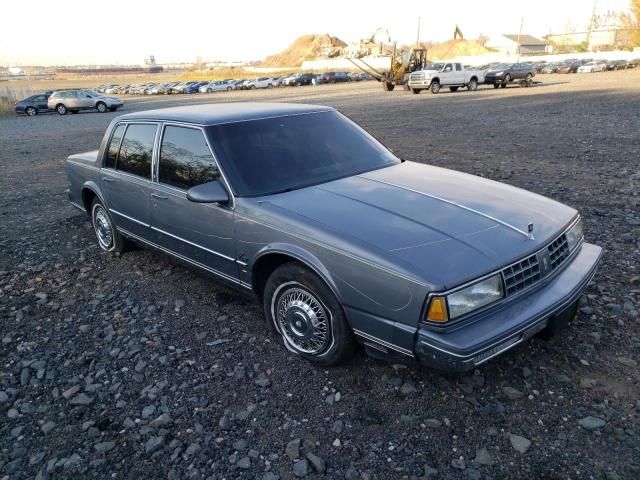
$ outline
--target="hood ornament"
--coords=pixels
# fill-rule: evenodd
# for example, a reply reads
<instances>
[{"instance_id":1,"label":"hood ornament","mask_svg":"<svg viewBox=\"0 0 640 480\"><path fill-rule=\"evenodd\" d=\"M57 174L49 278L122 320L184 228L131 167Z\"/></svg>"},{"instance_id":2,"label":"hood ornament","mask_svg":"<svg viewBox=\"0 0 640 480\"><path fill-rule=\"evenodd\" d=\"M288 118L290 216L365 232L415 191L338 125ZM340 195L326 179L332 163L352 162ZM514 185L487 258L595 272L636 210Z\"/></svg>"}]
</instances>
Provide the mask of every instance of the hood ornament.
<instances>
[{"instance_id":1,"label":"hood ornament","mask_svg":"<svg viewBox=\"0 0 640 480\"><path fill-rule=\"evenodd\" d=\"M529 239L534 240L533 232L534 226L534 225L532 222L528 224L527 229Z\"/></svg>"}]
</instances>

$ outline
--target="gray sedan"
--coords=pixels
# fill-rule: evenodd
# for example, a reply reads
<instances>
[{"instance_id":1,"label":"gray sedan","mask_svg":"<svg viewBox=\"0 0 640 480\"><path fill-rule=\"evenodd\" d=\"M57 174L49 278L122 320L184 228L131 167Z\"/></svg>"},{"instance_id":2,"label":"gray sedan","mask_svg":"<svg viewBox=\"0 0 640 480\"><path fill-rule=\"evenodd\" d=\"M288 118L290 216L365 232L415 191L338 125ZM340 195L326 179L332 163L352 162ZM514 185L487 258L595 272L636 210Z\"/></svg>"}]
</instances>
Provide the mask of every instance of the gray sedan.
<instances>
[{"instance_id":1,"label":"gray sedan","mask_svg":"<svg viewBox=\"0 0 640 480\"><path fill-rule=\"evenodd\" d=\"M575 209L518 188L450 170L402 160L342 114L329 107L291 104L232 103L171 108L124 115L113 120L98 151L70 156L67 163L70 201L90 216L102 250L123 253L130 241L152 247L258 297L268 324L289 351L322 366L346 361L359 343L370 355L395 361L400 359L450 371L470 370L540 332L557 332L574 316L578 300L596 270L602 249L583 240L583 222Z\"/></svg>"}]
</instances>

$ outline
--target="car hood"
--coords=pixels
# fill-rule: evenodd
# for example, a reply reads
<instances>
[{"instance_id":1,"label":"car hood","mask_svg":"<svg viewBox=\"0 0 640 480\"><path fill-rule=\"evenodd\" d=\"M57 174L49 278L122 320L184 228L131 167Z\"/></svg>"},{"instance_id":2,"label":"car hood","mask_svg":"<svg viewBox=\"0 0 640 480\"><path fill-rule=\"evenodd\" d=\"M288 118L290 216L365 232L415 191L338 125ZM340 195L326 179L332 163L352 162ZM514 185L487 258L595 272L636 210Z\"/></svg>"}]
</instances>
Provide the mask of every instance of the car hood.
<instances>
[{"instance_id":1,"label":"car hood","mask_svg":"<svg viewBox=\"0 0 640 480\"><path fill-rule=\"evenodd\" d=\"M577 214L574 209L545 197L501 183L446 169L410 162L404 162L394 166L302 189L261 198L261 206L282 219L294 219L300 234L312 235L318 241L323 241L357 256L364 256L439 288L448 288L495 270L543 247L562 231ZM533 226L532 238L526 233L531 222Z\"/></svg>"}]
</instances>

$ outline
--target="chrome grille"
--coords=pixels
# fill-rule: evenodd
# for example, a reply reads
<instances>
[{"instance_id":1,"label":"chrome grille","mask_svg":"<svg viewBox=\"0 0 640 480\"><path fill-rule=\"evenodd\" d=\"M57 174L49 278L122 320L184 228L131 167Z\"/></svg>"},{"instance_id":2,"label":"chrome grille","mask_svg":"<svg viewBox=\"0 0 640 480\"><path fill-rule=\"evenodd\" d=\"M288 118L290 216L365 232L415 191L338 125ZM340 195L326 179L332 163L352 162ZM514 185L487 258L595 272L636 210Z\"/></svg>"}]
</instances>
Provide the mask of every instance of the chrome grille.
<instances>
[{"instance_id":1,"label":"chrome grille","mask_svg":"<svg viewBox=\"0 0 640 480\"><path fill-rule=\"evenodd\" d=\"M425 77L424 76L423 72L415 72L410 74L410 80L421 80Z\"/></svg>"},{"instance_id":2,"label":"chrome grille","mask_svg":"<svg viewBox=\"0 0 640 480\"><path fill-rule=\"evenodd\" d=\"M551 270L553 270L563 262L569 255L569 248L565 234L563 234L555 240L547 247L551 262Z\"/></svg>"},{"instance_id":3,"label":"chrome grille","mask_svg":"<svg viewBox=\"0 0 640 480\"><path fill-rule=\"evenodd\" d=\"M541 277L540 267L537 255L532 255L502 270L506 291L506 296L511 295L539 281Z\"/></svg>"},{"instance_id":4,"label":"chrome grille","mask_svg":"<svg viewBox=\"0 0 640 480\"><path fill-rule=\"evenodd\" d=\"M568 258L571 253L569 247L565 233L563 233L544 248L536 253L525 258L503 269L502 272L505 288L505 296L510 296L536 283L553 272Z\"/></svg>"}]
</instances>

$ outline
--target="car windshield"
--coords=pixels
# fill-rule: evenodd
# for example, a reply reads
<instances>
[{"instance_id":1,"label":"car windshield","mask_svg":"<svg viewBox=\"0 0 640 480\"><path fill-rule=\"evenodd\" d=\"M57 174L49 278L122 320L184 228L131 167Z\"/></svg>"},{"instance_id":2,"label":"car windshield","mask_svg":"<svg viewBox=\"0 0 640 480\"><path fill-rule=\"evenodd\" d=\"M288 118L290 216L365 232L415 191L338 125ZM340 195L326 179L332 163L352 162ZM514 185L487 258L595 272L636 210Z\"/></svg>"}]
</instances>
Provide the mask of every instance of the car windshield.
<instances>
[{"instance_id":1,"label":"car windshield","mask_svg":"<svg viewBox=\"0 0 640 480\"><path fill-rule=\"evenodd\" d=\"M510 68L512 66L509 64L500 64L492 68L494 70L505 70Z\"/></svg>"},{"instance_id":2,"label":"car windshield","mask_svg":"<svg viewBox=\"0 0 640 480\"><path fill-rule=\"evenodd\" d=\"M400 161L386 148L352 122L338 112L329 111L309 114L295 115L226 124L209 127L208 132L214 151L238 196L257 196L273 194L319 184L396 164Z\"/></svg>"},{"instance_id":3,"label":"car windshield","mask_svg":"<svg viewBox=\"0 0 640 480\"><path fill-rule=\"evenodd\" d=\"M437 70L437 71L441 70L444 66L446 64L442 63L433 63L426 66L425 70Z\"/></svg>"}]
</instances>

